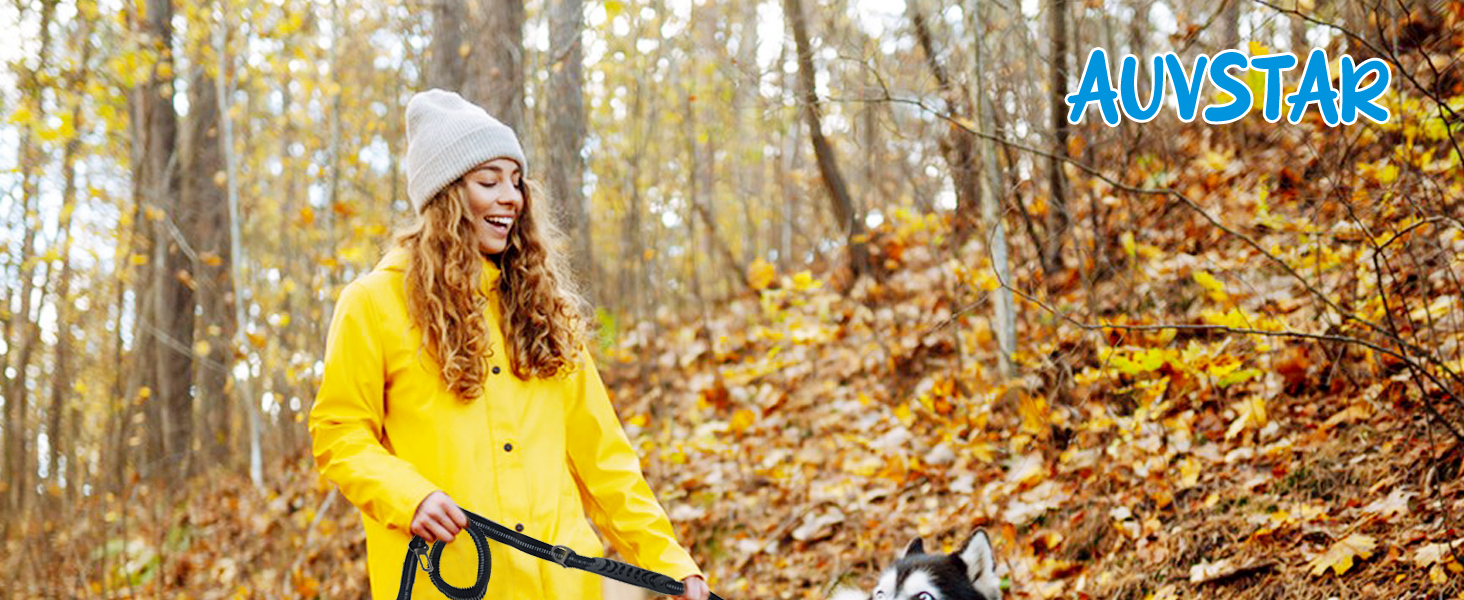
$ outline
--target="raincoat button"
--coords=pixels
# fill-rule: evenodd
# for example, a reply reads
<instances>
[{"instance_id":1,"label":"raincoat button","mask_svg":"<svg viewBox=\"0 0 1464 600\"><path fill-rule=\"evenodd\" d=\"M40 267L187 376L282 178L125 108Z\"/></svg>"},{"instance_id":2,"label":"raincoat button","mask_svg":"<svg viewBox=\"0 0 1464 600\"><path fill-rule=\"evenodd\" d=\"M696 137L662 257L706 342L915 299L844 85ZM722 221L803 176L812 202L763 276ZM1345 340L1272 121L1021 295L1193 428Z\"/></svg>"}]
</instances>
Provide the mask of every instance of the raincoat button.
<instances>
[{"instance_id":1,"label":"raincoat button","mask_svg":"<svg viewBox=\"0 0 1464 600\"><path fill-rule=\"evenodd\" d=\"M522 533L524 529L524 527L521 523L515 525L515 531Z\"/></svg>"},{"instance_id":2,"label":"raincoat button","mask_svg":"<svg viewBox=\"0 0 1464 600\"><path fill-rule=\"evenodd\" d=\"M498 366L493 366L492 369L492 373L495 374L499 374L500 372L500 367Z\"/></svg>"},{"instance_id":3,"label":"raincoat button","mask_svg":"<svg viewBox=\"0 0 1464 600\"><path fill-rule=\"evenodd\" d=\"M513 445L510 443L506 443L504 446L504 451L507 452L511 452L513 449Z\"/></svg>"}]
</instances>

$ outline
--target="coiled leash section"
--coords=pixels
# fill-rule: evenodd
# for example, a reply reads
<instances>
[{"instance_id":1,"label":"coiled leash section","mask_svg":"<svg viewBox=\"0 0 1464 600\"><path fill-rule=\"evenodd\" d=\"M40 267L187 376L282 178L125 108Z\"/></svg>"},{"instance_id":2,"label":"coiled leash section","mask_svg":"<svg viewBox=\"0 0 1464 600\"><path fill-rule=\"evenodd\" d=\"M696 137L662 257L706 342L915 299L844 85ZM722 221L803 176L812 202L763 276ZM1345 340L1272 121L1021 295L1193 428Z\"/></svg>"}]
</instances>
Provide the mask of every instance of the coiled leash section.
<instances>
[{"instance_id":1,"label":"coiled leash section","mask_svg":"<svg viewBox=\"0 0 1464 600\"><path fill-rule=\"evenodd\" d=\"M410 600L418 567L426 571L434 586L452 600L480 600L484 597L491 574L491 555L487 541L489 538L508 545L532 556L570 568L579 569L665 595L678 596L684 593L686 585L666 575L617 561L601 558L580 556L566 546L549 544L518 532L465 509L469 524L464 530L473 541L478 553L478 574L472 586L463 589L447 583L441 576L441 555L446 543L439 540L429 546L421 537L413 535L406 554L397 600ZM708 598L715 600L724 600L712 592Z\"/></svg>"}]
</instances>

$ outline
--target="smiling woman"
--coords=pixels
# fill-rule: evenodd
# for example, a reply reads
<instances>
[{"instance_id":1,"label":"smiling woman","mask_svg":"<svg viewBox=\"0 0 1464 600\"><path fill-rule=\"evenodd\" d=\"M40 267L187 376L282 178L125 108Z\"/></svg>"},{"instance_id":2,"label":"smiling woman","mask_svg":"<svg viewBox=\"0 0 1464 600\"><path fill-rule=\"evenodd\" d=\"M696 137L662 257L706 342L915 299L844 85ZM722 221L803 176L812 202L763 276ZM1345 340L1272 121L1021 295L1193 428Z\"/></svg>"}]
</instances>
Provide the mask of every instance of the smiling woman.
<instances>
[{"instance_id":1,"label":"smiling woman","mask_svg":"<svg viewBox=\"0 0 1464 600\"><path fill-rule=\"evenodd\" d=\"M463 508L589 558L604 551L585 517L587 513L621 553L640 566L685 581L687 600L706 600L707 587L693 559L675 540L669 519L652 494L584 344L585 322L558 249L557 234L536 202L538 186L524 177L528 167L514 131L452 92L433 90L414 96L407 108L408 195L418 215L374 270L343 288L332 318L320 388L310 419L313 450L319 468L363 514L372 595L379 600L396 597L403 575L401 561L413 536L449 542L468 524ZM485 594L493 598L597 598L601 587L595 578L493 543L492 575ZM440 565L449 582L474 581L474 544L450 544ZM412 598L433 598L433 587L416 586Z\"/></svg>"}]
</instances>

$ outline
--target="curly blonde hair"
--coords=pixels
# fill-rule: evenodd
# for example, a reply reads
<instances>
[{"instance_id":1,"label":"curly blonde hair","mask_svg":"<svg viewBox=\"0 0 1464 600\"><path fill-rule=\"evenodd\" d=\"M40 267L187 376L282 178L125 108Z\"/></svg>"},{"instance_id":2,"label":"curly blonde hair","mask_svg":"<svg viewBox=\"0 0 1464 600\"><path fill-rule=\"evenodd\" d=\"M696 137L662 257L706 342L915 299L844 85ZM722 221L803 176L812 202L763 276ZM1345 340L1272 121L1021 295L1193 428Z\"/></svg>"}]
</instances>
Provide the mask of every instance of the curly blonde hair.
<instances>
[{"instance_id":1,"label":"curly blonde hair","mask_svg":"<svg viewBox=\"0 0 1464 600\"><path fill-rule=\"evenodd\" d=\"M482 256L478 248L464 179L459 178L426 202L414 223L396 235L396 243L409 251L410 259L406 274L407 305L411 319L423 332L425 348L441 366L443 379L463 401L471 401L482 395L488 357L493 357L486 315L488 298L479 292ZM544 195L537 181L522 180L523 207L510 233L503 253L490 257L503 271L496 288L511 371L521 379L552 377L576 369L588 322L579 310L583 303L563 262L559 232L552 222L537 215L536 201Z\"/></svg>"}]
</instances>

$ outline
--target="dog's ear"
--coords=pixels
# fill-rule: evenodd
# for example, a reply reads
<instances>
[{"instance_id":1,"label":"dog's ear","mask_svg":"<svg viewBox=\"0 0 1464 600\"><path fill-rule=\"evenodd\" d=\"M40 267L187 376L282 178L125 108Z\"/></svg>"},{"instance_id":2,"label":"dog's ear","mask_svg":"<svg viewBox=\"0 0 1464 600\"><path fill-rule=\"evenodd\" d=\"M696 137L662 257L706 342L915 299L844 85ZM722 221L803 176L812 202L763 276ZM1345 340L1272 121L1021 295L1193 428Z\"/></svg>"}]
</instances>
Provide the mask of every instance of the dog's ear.
<instances>
[{"instance_id":1,"label":"dog's ear","mask_svg":"<svg viewBox=\"0 0 1464 600\"><path fill-rule=\"evenodd\" d=\"M901 559L912 556L924 554L923 541L921 537L917 537L913 539L897 557L897 559Z\"/></svg>"},{"instance_id":2,"label":"dog's ear","mask_svg":"<svg viewBox=\"0 0 1464 600\"><path fill-rule=\"evenodd\" d=\"M968 578L974 582L986 575L994 572L994 565L993 550L987 534L982 530L978 529L969 537L959 553L959 557L967 567Z\"/></svg>"},{"instance_id":3,"label":"dog's ear","mask_svg":"<svg viewBox=\"0 0 1464 600\"><path fill-rule=\"evenodd\" d=\"M994 554L993 549L989 538L983 530L978 529L971 535L958 553L958 556L966 566L968 578L976 587L989 597L1000 598L1000 579L995 575Z\"/></svg>"}]
</instances>

